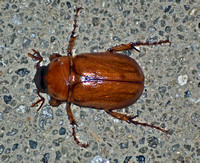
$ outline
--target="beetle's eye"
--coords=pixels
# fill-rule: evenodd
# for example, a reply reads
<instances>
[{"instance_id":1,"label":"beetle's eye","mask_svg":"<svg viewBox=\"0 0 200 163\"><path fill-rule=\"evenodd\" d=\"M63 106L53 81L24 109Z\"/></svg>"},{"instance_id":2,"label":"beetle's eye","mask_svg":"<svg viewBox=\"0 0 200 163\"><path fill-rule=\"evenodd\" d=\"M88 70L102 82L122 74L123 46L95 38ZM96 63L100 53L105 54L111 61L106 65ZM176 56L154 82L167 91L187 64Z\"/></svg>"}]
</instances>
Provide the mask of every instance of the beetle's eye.
<instances>
[{"instance_id":1,"label":"beetle's eye","mask_svg":"<svg viewBox=\"0 0 200 163\"><path fill-rule=\"evenodd\" d=\"M45 82L45 77L48 71L48 66L43 66L39 67L39 68L36 73L34 79L34 83L35 81L36 86L39 90L39 91L43 93L47 93L47 86Z\"/></svg>"}]
</instances>

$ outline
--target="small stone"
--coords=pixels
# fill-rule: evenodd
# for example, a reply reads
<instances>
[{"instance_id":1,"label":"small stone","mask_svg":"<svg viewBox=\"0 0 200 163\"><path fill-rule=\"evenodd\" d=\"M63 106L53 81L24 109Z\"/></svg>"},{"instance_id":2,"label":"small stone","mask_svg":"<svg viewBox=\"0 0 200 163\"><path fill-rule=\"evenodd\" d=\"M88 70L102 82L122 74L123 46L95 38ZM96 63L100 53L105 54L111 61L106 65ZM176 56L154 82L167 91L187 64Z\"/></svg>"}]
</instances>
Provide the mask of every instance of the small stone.
<instances>
[{"instance_id":1,"label":"small stone","mask_svg":"<svg viewBox=\"0 0 200 163\"><path fill-rule=\"evenodd\" d=\"M129 163L130 159L131 161L132 156L126 156L126 157L123 163Z\"/></svg>"},{"instance_id":2,"label":"small stone","mask_svg":"<svg viewBox=\"0 0 200 163\"><path fill-rule=\"evenodd\" d=\"M4 145L0 145L0 155L3 153L5 148Z\"/></svg>"},{"instance_id":3,"label":"small stone","mask_svg":"<svg viewBox=\"0 0 200 163\"><path fill-rule=\"evenodd\" d=\"M44 163L48 163L49 157L50 159L50 154L49 153L45 153L41 161Z\"/></svg>"},{"instance_id":4,"label":"small stone","mask_svg":"<svg viewBox=\"0 0 200 163\"><path fill-rule=\"evenodd\" d=\"M143 30L145 30L146 26L146 23L145 22L141 22L140 24L140 28Z\"/></svg>"},{"instance_id":5,"label":"small stone","mask_svg":"<svg viewBox=\"0 0 200 163\"><path fill-rule=\"evenodd\" d=\"M17 155L18 162L19 161L21 161L23 159L22 155Z\"/></svg>"},{"instance_id":6,"label":"small stone","mask_svg":"<svg viewBox=\"0 0 200 163\"><path fill-rule=\"evenodd\" d=\"M14 15L11 19L11 22L16 25L21 25L22 23L22 22L18 15Z\"/></svg>"},{"instance_id":7,"label":"small stone","mask_svg":"<svg viewBox=\"0 0 200 163\"><path fill-rule=\"evenodd\" d=\"M52 35L50 42L51 40L51 44L52 43L57 39L53 36Z\"/></svg>"},{"instance_id":8,"label":"small stone","mask_svg":"<svg viewBox=\"0 0 200 163\"><path fill-rule=\"evenodd\" d=\"M200 63L197 64L197 69L200 70Z\"/></svg>"},{"instance_id":9,"label":"small stone","mask_svg":"<svg viewBox=\"0 0 200 163\"><path fill-rule=\"evenodd\" d=\"M97 17L96 17L92 19L92 23L94 26L98 26L100 22L99 18Z\"/></svg>"},{"instance_id":10,"label":"small stone","mask_svg":"<svg viewBox=\"0 0 200 163\"><path fill-rule=\"evenodd\" d=\"M31 149L36 149L37 147L37 142L32 140L29 140L29 145Z\"/></svg>"},{"instance_id":11,"label":"small stone","mask_svg":"<svg viewBox=\"0 0 200 163\"><path fill-rule=\"evenodd\" d=\"M53 119L53 111L49 105L46 105L42 108L40 118L45 119Z\"/></svg>"},{"instance_id":12,"label":"small stone","mask_svg":"<svg viewBox=\"0 0 200 163\"><path fill-rule=\"evenodd\" d=\"M177 151L180 147L180 144L176 144L172 146L172 150L173 152Z\"/></svg>"},{"instance_id":13,"label":"small stone","mask_svg":"<svg viewBox=\"0 0 200 163\"><path fill-rule=\"evenodd\" d=\"M140 156L136 156L137 161L140 163L145 163L145 157L142 155L138 155Z\"/></svg>"},{"instance_id":14,"label":"small stone","mask_svg":"<svg viewBox=\"0 0 200 163\"><path fill-rule=\"evenodd\" d=\"M13 145L12 149L13 151L17 149L19 146L19 144L17 143Z\"/></svg>"},{"instance_id":15,"label":"small stone","mask_svg":"<svg viewBox=\"0 0 200 163\"><path fill-rule=\"evenodd\" d=\"M200 157L200 149L199 147L196 151L198 157L199 155Z\"/></svg>"},{"instance_id":16,"label":"small stone","mask_svg":"<svg viewBox=\"0 0 200 163\"><path fill-rule=\"evenodd\" d=\"M58 138L58 139L53 140L53 144L57 147L60 146L60 142L61 143L66 139L62 138Z\"/></svg>"},{"instance_id":17,"label":"small stone","mask_svg":"<svg viewBox=\"0 0 200 163\"><path fill-rule=\"evenodd\" d=\"M22 57L21 60L21 64L27 64L28 62L28 61L27 57Z\"/></svg>"},{"instance_id":18,"label":"small stone","mask_svg":"<svg viewBox=\"0 0 200 163\"><path fill-rule=\"evenodd\" d=\"M113 36L113 40L116 41L121 42L121 39L117 36Z\"/></svg>"},{"instance_id":19,"label":"small stone","mask_svg":"<svg viewBox=\"0 0 200 163\"><path fill-rule=\"evenodd\" d=\"M56 160L60 160L60 159L62 155L60 151L56 151Z\"/></svg>"},{"instance_id":20,"label":"small stone","mask_svg":"<svg viewBox=\"0 0 200 163\"><path fill-rule=\"evenodd\" d=\"M191 97L192 95L188 89L185 93L184 97L187 98Z\"/></svg>"},{"instance_id":21,"label":"small stone","mask_svg":"<svg viewBox=\"0 0 200 163\"><path fill-rule=\"evenodd\" d=\"M197 15L197 14L200 10L198 7L193 7L189 12L189 16L193 16Z\"/></svg>"},{"instance_id":22,"label":"small stone","mask_svg":"<svg viewBox=\"0 0 200 163\"><path fill-rule=\"evenodd\" d=\"M188 145L184 144L184 148L188 150L186 151L190 151L191 147L191 145Z\"/></svg>"},{"instance_id":23,"label":"small stone","mask_svg":"<svg viewBox=\"0 0 200 163\"><path fill-rule=\"evenodd\" d=\"M161 20L161 27L165 27L166 23L164 20Z\"/></svg>"},{"instance_id":24,"label":"small stone","mask_svg":"<svg viewBox=\"0 0 200 163\"><path fill-rule=\"evenodd\" d=\"M191 117L191 121L193 125L198 126L200 125L200 110L198 110L192 114Z\"/></svg>"},{"instance_id":25,"label":"small stone","mask_svg":"<svg viewBox=\"0 0 200 163\"><path fill-rule=\"evenodd\" d=\"M139 140L140 145L141 144L144 144L145 142L145 138L143 138Z\"/></svg>"},{"instance_id":26,"label":"small stone","mask_svg":"<svg viewBox=\"0 0 200 163\"><path fill-rule=\"evenodd\" d=\"M155 32L156 30L157 29L153 26L150 26L148 30L150 31L148 32Z\"/></svg>"},{"instance_id":27,"label":"small stone","mask_svg":"<svg viewBox=\"0 0 200 163\"><path fill-rule=\"evenodd\" d=\"M25 49L26 48L30 46L31 40L28 38L24 38L22 45Z\"/></svg>"},{"instance_id":28,"label":"small stone","mask_svg":"<svg viewBox=\"0 0 200 163\"><path fill-rule=\"evenodd\" d=\"M1 111L0 113L0 121L1 123L4 119L4 115Z\"/></svg>"},{"instance_id":29,"label":"small stone","mask_svg":"<svg viewBox=\"0 0 200 163\"><path fill-rule=\"evenodd\" d=\"M170 26L166 26L165 30L167 33L171 32L171 27Z\"/></svg>"},{"instance_id":30,"label":"small stone","mask_svg":"<svg viewBox=\"0 0 200 163\"><path fill-rule=\"evenodd\" d=\"M190 8L190 6L186 5L184 5L185 10L188 11Z\"/></svg>"},{"instance_id":31,"label":"small stone","mask_svg":"<svg viewBox=\"0 0 200 163\"><path fill-rule=\"evenodd\" d=\"M26 105L22 104L23 105L19 105L19 106L15 108L16 113L17 113L21 115L25 114L26 113L26 109L27 109Z\"/></svg>"},{"instance_id":32,"label":"small stone","mask_svg":"<svg viewBox=\"0 0 200 163\"><path fill-rule=\"evenodd\" d=\"M130 14L130 10L126 10L124 11L123 12L124 18Z\"/></svg>"},{"instance_id":33,"label":"small stone","mask_svg":"<svg viewBox=\"0 0 200 163\"><path fill-rule=\"evenodd\" d=\"M84 157L87 158L91 157L92 155L92 153L87 151L87 152L84 153Z\"/></svg>"},{"instance_id":34,"label":"small stone","mask_svg":"<svg viewBox=\"0 0 200 163\"><path fill-rule=\"evenodd\" d=\"M171 5L170 5L166 7L165 7L164 11L165 13L169 12L170 8L171 10Z\"/></svg>"},{"instance_id":35,"label":"small stone","mask_svg":"<svg viewBox=\"0 0 200 163\"><path fill-rule=\"evenodd\" d=\"M144 154L145 153L147 152L148 148L147 147L143 147L139 149L139 152Z\"/></svg>"},{"instance_id":36,"label":"small stone","mask_svg":"<svg viewBox=\"0 0 200 163\"><path fill-rule=\"evenodd\" d=\"M125 143L120 143L120 149L123 149L128 148L128 142L127 139Z\"/></svg>"},{"instance_id":37,"label":"small stone","mask_svg":"<svg viewBox=\"0 0 200 163\"><path fill-rule=\"evenodd\" d=\"M6 114L10 112L12 109L10 106L6 106L3 112L4 113Z\"/></svg>"},{"instance_id":38,"label":"small stone","mask_svg":"<svg viewBox=\"0 0 200 163\"><path fill-rule=\"evenodd\" d=\"M106 159L101 157L101 156L98 155L94 157L91 161L91 163L110 163L110 161Z\"/></svg>"},{"instance_id":39,"label":"small stone","mask_svg":"<svg viewBox=\"0 0 200 163\"><path fill-rule=\"evenodd\" d=\"M15 71L15 73L19 75L21 77L23 77L29 74L31 72L26 68L21 68Z\"/></svg>"},{"instance_id":40,"label":"small stone","mask_svg":"<svg viewBox=\"0 0 200 163\"><path fill-rule=\"evenodd\" d=\"M164 86L160 87L159 86L158 90L161 96L164 97L164 96L166 92L166 87Z\"/></svg>"},{"instance_id":41,"label":"small stone","mask_svg":"<svg viewBox=\"0 0 200 163\"><path fill-rule=\"evenodd\" d=\"M13 128L13 129L5 134L8 136L13 136L18 133L18 129Z\"/></svg>"},{"instance_id":42,"label":"small stone","mask_svg":"<svg viewBox=\"0 0 200 163\"><path fill-rule=\"evenodd\" d=\"M54 135L58 134L58 130L56 129L52 131L53 136Z\"/></svg>"},{"instance_id":43,"label":"small stone","mask_svg":"<svg viewBox=\"0 0 200 163\"><path fill-rule=\"evenodd\" d=\"M66 129L63 127L61 127L59 131L60 136L61 135L65 135L66 133Z\"/></svg>"},{"instance_id":44,"label":"small stone","mask_svg":"<svg viewBox=\"0 0 200 163\"><path fill-rule=\"evenodd\" d=\"M29 8L32 8L36 6L37 5L33 2L32 2L30 3L29 4Z\"/></svg>"},{"instance_id":45,"label":"small stone","mask_svg":"<svg viewBox=\"0 0 200 163\"><path fill-rule=\"evenodd\" d=\"M10 156L8 155L2 155L1 159L3 163L4 162L8 162L10 158Z\"/></svg>"},{"instance_id":46,"label":"small stone","mask_svg":"<svg viewBox=\"0 0 200 163\"><path fill-rule=\"evenodd\" d=\"M71 8L71 4L68 0L66 3L66 4L68 8Z\"/></svg>"},{"instance_id":47,"label":"small stone","mask_svg":"<svg viewBox=\"0 0 200 163\"><path fill-rule=\"evenodd\" d=\"M148 142L148 146L153 147L151 148L156 148L158 144L159 143L157 138L155 137L149 137Z\"/></svg>"},{"instance_id":48,"label":"small stone","mask_svg":"<svg viewBox=\"0 0 200 163\"><path fill-rule=\"evenodd\" d=\"M5 150L5 154L10 154L11 150L12 149L8 148Z\"/></svg>"},{"instance_id":49,"label":"small stone","mask_svg":"<svg viewBox=\"0 0 200 163\"><path fill-rule=\"evenodd\" d=\"M91 13L92 11L92 14L96 15L98 13L99 9L100 8L96 8L92 9Z\"/></svg>"},{"instance_id":50,"label":"small stone","mask_svg":"<svg viewBox=\"0 0 200 163\"><path fill-rule=\"evenodd\" d=\"M186 75L181 75L179 76L178 77L178 83L182 86L186 84L187 84L188 78L188 76Z\"/></svg>"},{"instance_id":51,"label":"small stone","mask_svg":"<svg viewBox=\"0 0 200 163\"><path fill-rule=\"evenodd\" d=\"M8 95L4 95L3 99L4 97L4 101L7 105L8 104L11 102L12 98L12 96L10 95L6 96Z\"/></svg>"},{"instance_id":52,"label":"small stone","mask_svg":"<svg viewBox=\"0 0 200 163\"><path fill-rule=\"evenodd\" d=\"M63 112L62 109L57 109L55 114L57 115L55 116L63 116Z\"/></svg>"}]
</instances>

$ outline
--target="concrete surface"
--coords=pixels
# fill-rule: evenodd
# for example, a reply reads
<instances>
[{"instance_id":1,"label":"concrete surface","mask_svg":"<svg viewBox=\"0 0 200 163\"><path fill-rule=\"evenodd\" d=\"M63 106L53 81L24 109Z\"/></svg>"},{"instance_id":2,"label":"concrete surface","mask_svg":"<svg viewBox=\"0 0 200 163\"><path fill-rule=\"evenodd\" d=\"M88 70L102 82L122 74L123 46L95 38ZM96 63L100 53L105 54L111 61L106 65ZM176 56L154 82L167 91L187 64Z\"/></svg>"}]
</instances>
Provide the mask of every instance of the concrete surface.
<instances>
[{"instance_id":1,"label":"concrete surface","mask_svg":"<svg viewBox=\"0 0 200 163\"><path fill-rule=\"evenodd\" d=\"M165 162L175 162L195 163L200 162L200 79L200 0L127 0L96 1L86 0L81 1L43 0L32 1L20 0L0 0L0 115L0 162L62 162L66 163L91 162L109 162L113 163L150 162L158 163ZM67 49L68 43L72 28L75 9L80 6L84 8L79 14L77 31L79 35L73 52L79 54L85 52L101 52L117 44L141 41L148 41L152 42L169 39L172 43L161 46L140 46L140 53L133 50L124 53L135 59L141 66L145 75L145 90L139 100L131 106L118 111L132 115L139 114L138 121L153 124L170 130L168 136L157 130L141 126L137 126L116 120L102 111L89 108L83 108L73 105L73 111L78 123L77 135L81 142L89 142L90 146L85 149L80 147L75 143L71 134L71 126L68 119L64 104L58 107L49 107L48 102L48 96L44 94L46 101L44 107L37 113L37 107L31 108L31 104L38 99L33 78L36 71L34 67L36 62L26 55L34 48L39 51L44 58L43 66L49 63L48 57L55 51L65 56Z\"/></svg>"}]
</instances>

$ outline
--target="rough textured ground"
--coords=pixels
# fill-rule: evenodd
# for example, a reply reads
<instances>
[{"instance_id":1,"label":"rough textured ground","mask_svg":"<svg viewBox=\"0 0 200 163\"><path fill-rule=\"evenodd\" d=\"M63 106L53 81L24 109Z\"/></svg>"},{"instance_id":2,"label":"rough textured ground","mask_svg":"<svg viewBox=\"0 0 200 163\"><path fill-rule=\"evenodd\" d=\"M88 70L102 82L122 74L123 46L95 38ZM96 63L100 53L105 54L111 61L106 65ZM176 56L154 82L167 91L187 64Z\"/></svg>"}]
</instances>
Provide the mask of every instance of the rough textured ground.
<instances>
[{"instance_id":1,"label":"rough textured ground","mask_svg":"<svg viewBox=\"0 0 200 163\"><path fill-rule=\"evenodd\" d=\"M33 1L17 0L4 1L0 0L0 7L0 135L0 162L64 162L68 163L89 162L93 161L119 163L126 162L178 162L195 163L200 162L200 82L200 4L198 0L133 0L126 0L96 1L84 0L80 3L76 0L72 1L44 0ZM35 63L27 54L33 48L39 51L44 58L43 64L48 64L50 53L57 52L65 56L72 27L75 8L81 6L85 9L79 13L77 32L79 36L76 42L74 53L79 54L85 52L100 52L118 44L140 41L155 41L168 39L173 43L159 46L140 47L140 53L133 50L124 53L136 60L141 66L145 75L145 89L142 96L134 105L119 111L133 115L139 114L138 120L142 122L153 123L163 128L170 129L170 133L166 135L159 131L150 128L128 124L115 119L108 115L103 111L96 110L89 108L83 108L73 105L73 110L78 123L77 135L82 142L89 142L90 146L86 150L76 145L71 134L71 127L65 109L65 104L55 108L48 106L48 96L44 95L47 100L44 107L37 113L37 108L30 108L31 104L37 99L36 88L32 80L36 71L34 67Z\"/></svg>"}]
</instances>

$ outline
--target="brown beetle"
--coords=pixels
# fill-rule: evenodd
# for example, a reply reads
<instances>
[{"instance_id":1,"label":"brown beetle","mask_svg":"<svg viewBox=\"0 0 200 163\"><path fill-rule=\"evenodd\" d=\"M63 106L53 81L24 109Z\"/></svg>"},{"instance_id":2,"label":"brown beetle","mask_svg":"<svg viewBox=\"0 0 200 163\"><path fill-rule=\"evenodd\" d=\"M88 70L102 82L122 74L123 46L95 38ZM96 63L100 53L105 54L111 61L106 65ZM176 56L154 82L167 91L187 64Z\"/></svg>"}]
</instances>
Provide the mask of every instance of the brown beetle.
<instances>
[{"instance_id":1,"label":"brown beetle","mask_svg":"<svg viewBox=\"0 0 200 163\"><path fill-rule=\"evenodd\" d=\"M78 8L75 15L73 30L70 39L67 56L61 56L60 54L54 53L50 56L50 63L46 66L40 67L40 63L43 59L39 52L33 49L34 55L29 53L27 54L31 57L39 60L36 66L37 71L34 80L37 88L37 92L40 99L32 105L32 107L41 102L41 104L38 109L39 111L46 100L40 95L40 92L49 94L51 98L49 102L51 106L57 106L64 102L67 102L67 109L68 117L72 126L72 131L74 139L79 146L86 147L90 144L83 144L77 139L75 131L76 120L73 115L70 107L71 103L81 106L90 107L97 109L102 109L115 118L137 125L142 125L157 129L165 133L168 131L150 124L138 122L133 120L136 116L130 116L115 112L112 110L120 109L132 105L142 94L144 86L144 76L142 70L135 60L125 55L115 52L133 49L138 51L134 46L145 45L155 45L167 43L170 43L169 40L161 41L154 43L143 43L145 42L123 44L110 48L106 52L94 53L88 53L80 54L74 57L72 56L72 52L77 36L75 36L75 32L78 14L78 12L83 8Z\"/></svg>"}]
</instances>

